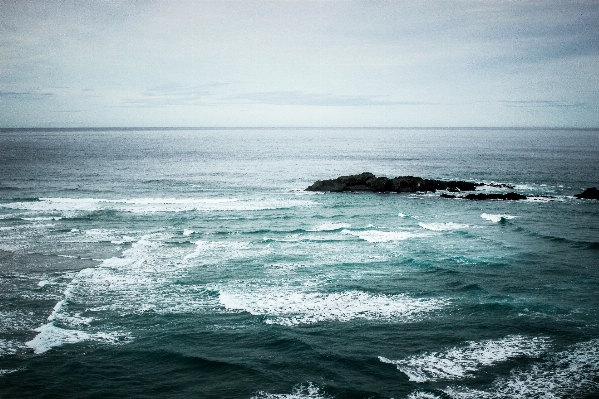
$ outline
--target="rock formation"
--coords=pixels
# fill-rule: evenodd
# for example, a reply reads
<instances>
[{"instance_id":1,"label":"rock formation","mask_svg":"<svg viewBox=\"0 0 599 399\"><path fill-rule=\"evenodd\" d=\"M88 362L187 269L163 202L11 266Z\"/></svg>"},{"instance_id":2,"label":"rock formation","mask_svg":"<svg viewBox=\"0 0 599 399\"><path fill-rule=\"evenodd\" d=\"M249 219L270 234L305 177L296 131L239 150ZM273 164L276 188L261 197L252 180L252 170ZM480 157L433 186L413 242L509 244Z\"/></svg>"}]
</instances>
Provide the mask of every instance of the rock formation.
<instances>
[{"instance_id":1,"label":"rock formation","mask_svg":"<svg viewBox=\"0 0 599 399\"><path fill-rule=\"evenodd\" d=\"M445 190L454 192L467 191L474 191L477 186L482 186L482 183L477 183L461 181L447 181L424 179L412 176L401 176L390 179L386 177L377 177L371 173L366 172L358 175L342 176L335 179L317 181L305 190L310 191L325 191L336 192L359 191L382 192L434 192L437 190Z\"/></svg>"},{"instance_id":2,"label":"rock formation","mask_svg":"<svg viewBox=\"0 0 599 399\"><path fill-rule=\"evenodd\" d=\"M390 179L386 177L376 177L373 173L365 172L358 175L342 176L335 179L323 180L317 181L305 190L310 191L349 192L369 191L370 192L393 192L397 193L412 192L434 192L437 190L442 190L450 192L474 191L476 187L483 186L483 183L478 183L462 181L448 181L425 179L419 177L409 176L401 176ZM526 199L526 196L513 192L503 194L499 193L488 193L470 194L463 196L458 196L451 194L443 193L440 197L447 198L461 198L471 200L519 200ZM505 188L513 188L513 186L501 184L490 184L494 187Z\"/></svg>"},{"instance_id":3,"label":"rock formation","mask_svg":"<svg viewBox=\"0 0 599 399\"><path fill-rule=\"evenodd\" d=\"M470 200L523 200L528 198L524 195L513 192L509 192L504 194L494 193L469 194L463 197L464 198Z\"/></svg>"},{"instance_id":4,"label":"rock formation","mask_svg":"<svg viewBox=\"0 0 599 399\"><path fill-rule=\"evenodd\" d=\"M588 188L583 192L579 194L574 195L574 197L581 199L592 199L599 200L599 190L594 187L590 187L592 188Z\"/></svg>"}]
</instances>

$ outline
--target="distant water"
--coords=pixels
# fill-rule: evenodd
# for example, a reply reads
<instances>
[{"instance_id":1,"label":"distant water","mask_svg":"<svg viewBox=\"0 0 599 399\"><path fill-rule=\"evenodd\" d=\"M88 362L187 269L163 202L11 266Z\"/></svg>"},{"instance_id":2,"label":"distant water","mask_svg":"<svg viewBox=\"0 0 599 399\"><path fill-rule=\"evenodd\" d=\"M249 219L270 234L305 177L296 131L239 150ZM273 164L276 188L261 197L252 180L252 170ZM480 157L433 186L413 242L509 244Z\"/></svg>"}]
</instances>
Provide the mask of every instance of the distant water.
<instances>
[{"instance_id":1,"label":"distant water","mask_svg":"<svg viewBox=\"0 0 599 399\"><path fill-rule=\"evenodd\" d=\"M577 200L573 195L599 183L599 130L403 129L58 130L0 130L0 398L422 398L599 398L599 201ZM313 181L366 171L389 177L403 175L511 184L530 199L521 202L443 199L438 194L311 193L303 191Z\"/></svg>"}]
</instances>

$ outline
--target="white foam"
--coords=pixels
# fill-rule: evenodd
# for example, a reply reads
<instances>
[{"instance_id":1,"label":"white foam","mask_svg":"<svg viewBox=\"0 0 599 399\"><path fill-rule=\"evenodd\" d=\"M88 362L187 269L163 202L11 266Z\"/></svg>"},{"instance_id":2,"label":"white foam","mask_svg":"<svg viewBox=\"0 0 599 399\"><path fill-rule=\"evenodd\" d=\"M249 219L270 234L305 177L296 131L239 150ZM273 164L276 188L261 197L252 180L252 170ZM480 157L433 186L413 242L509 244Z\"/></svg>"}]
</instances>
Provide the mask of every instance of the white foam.
<instances>
[{"instance_id":1,"label":"white foam","mask_svg":"<svg viewBox=\"0 0 599 399\"><path fill-rule=\"evenodd\" d=\"M536 357L545 352L549 346L549 339L544 337L531 338L515 335L496 340L488 340L477 342L470 342L466 347L456 347L444 352L434 352L399 360L392 360L379 356L379 360L384 363L388 363L396 365L398 369L409 377L410 381L420 382L444 380L452 380L472 377L474 372L483 367L506 361L512 358L527 356Z\"/></svg>"},{"instance_id":2,"label":"white foam","mask_svg":"<svg viewBox=\"0 0 599 399\"><path fill-rule=\"evenodd\" d=\"M22 368L18 368L20 369L0 369L0 376L1 376L15 372L20 371L25 369Z\"/></svg>"},{"instance_id":3,"label":"white foam","mask_svg":"<svg viewBox=\"0 0 599 399\"><path fill-rule=\"evenodd\" d=\"M301 385L294 388L290 394L274 394L261 391L252 397L252 399L326 399L331 397L322 393L320 389L316 386L309 382L308 385Z\"/></svg>"},{"instance_id":4,"label":"white foam","mask_svg":"<svg viewBox=\"0 0 599 399\"><path fill-rule=\"evenodd\" d=\"M451 222L441 223L427 223L419 222L419 226L425 229L435 231L444 231L461 230L468 229L470 226L466 224L460 224Z\"/></svg>"},{"instance_id":5,"label":"white foam","mask_svg":"<svg viewBox=\"0 0 599 399\"><path fill-rule=\"evenodd\" d=\"M308 230L309 231L332 231L342 229L346 229L351 227L351 224L347 223L340 223L326 222Z\"/></svg>"},{"instance_id":6,"label":"white foam","mask_svg":"<svg viewBox=\"0 0 599 399\"><path fill-rule=\"evenodd\" d=\"M27 347L34 349L34 353L39 354L45 353L53 347L60 346L66 343L75 343L90 339L90 335L82 331L64 329L57 327L51 322L40 327L34 330L40 333L30 341L26 342Z\"/></svg>"},{"instance_id":7,"label":"white foam","mask_svg":"<svg viewBox=\"0 0 599 399\"><path fill-rule=\"evenodd\" d=\"M0 357L8 355L13 355L17 353L21 349L25 348L25 346L21 343L17 341L8 340L4 339L0 339Z\"/></svg>"},{"instance_id":8,"label":"white foam","mask_svg":"<svg viewBox=\"0 0 599 399\"><path fill-rule=\"evenodd\" d=\"M41 198L37 201L18 202L2 204L3 208L42 212L60 212L67 217L71 217L80 212L90 212L102 210L113 210L138 213L197 211L249 211L313 206L316 202L306 200L286 199L249 199L227 198L218 199L210 198L147 198L123 199L70 198Z\"/></svg>"},{"instance_id":9,"label":"white foam","mask_svg":"<svg viewBox=\"0 0 599 399\"><path fill-rule=\"evenodd\" d=\"M441 397L431 393L420 391L410 393L407 397L407 399L441 399Z\"/></svg>"},{"instance_id":10,"label":"white foam","mask_svg":"<svg viewBox=\"0 0 599 399\"><path fill-rule=\"evenodd\" d=\"M407 217L407 215L403 213L400 212L398 215L398 217L403 218Z\"/></svg>"},{"instance_id":11,"label":"white foam","mask_svg":"<svg viewBox=\"0 0 599 399\"><path fill-rule=\"evenodd\" d=\"M539 197L532 196L528 196L524 201L529 202L545 203L549 202L558 201L562 201L564 200L560 198L548 197L543 197L539 196Z\"/></svg>"},{"instance_id":12,"label":"white foam","mask_svg":"<svg viewBox=\"0 0 599 399\"><path fill-rule=\"evenodd\" d=\"M529 368L513 370L509 378L498 378L488 390L477 390L459 386L449 387L443 390L449 397L464 399L479 399L508 398L517 399L540 398L550 399L583 397L588 394L599 392L599 385L597 378L599 371L599 339L576 344L564 351L556 353L546 362L539 362Z\"/></svg>"},{"instance_id":13,"label":"white foam","mask_svg":"<svg viewBox=\"0 0 599 399\"><path fill-rule=\"evenodd\" d=\"M241 310L257 316L267 316L266 323L291 326L329 321L345 322L356 319L392 321L402 321L406 322L414 320L429 312L437 310L447 305L449 301L442 299L418 299L409 297L405 295L391 295L371 294L359 291L348 291L336 293L306 292L291 288L277 287L256 288L252 287L238 287L228 288L219 288L219 301L227 310Z\"/></svg>"},{"instance_id":14,"label":"white foam","mask_svg":"<svg viewBox=\"0 0 599 399\"><path fill-rule=\"evenodd\" d=\"M61 346L65 344L74 343L91 340L100 342L111 343L117 342L122 339L122 334L112 333L89 333L82 331L57 327L54 322L50 322L34 330L39 332L32 340L25 343L26 346L33 349L35 354L42 354L55 347Z\"/></svg>"},{"instance_id":15,"label":"white foam","mask_svg":"<svg viewBox=\"0 0 599 399\"><path fill-rule=\"evenodd\" d=\"M397 241L401 241L406 240L412 238L420 237L424 237L428 235L423 234L408 232L384 231L374 230L356 231L346 230L342 230L342 233L357 236L361 239L372 243L376 243Z\"/></svg>"},{"instance_id":16,"label":"white foam","mask_svg":"<svg viewBox=\"0 0 599 399\"><path fill-rule=\"evenodd\" d=\"M52 220L53 221L57 221L63 219L60 217L23 217L22 220L31 221L48 221Z\"/></svg>"},{"instance_id":17,"label":"white foam","mask_svg":"<svg viewBox=\"0 0 599 399\"><path fill-rule=\"evenodd\" d=\"M121 245L122 244L134 242L135 238L125 235L123 235L120 239L116 239L109 241L113 244Z\"/></svg>"},{"instance_id":18,"label":"white foam","mask_svg":"<svg viewBox=\"0 0 599 399\"><path fill-rule=\"evenodd\" d=\"M516 218L516 216L509 215L505 214L491 214L483 213L482 215L481 213L481 218L488 220L492 222L497 223L501 221L502 219L504 220L508 220Z\"/></svg>"},{"instance_id":19,"label":"white foam","mask_svg":"<svg viewBox=\"0 0 599 399\"><path fill-rule=\"evenodd\" d=\"M250 249L251 247L248 243L244 242L228 241L212 241L201 240L193 242L196 244L196 249L184 257L184 260L194 259L200 257L208 257L216 255L220 257L233 258L243 257L248 255L243 251Z\"/></svg>"},{"instance_id":20,"label":"white foam","mask_svg":"<svg viewBox=\"0 0 599 399\"><path fill-rule=\"evenodd\" d=\"M191 235L196 232L193 230L188 229L184 229L183 232L183 236L189 236Z\"/></svg>"}]
</instances>

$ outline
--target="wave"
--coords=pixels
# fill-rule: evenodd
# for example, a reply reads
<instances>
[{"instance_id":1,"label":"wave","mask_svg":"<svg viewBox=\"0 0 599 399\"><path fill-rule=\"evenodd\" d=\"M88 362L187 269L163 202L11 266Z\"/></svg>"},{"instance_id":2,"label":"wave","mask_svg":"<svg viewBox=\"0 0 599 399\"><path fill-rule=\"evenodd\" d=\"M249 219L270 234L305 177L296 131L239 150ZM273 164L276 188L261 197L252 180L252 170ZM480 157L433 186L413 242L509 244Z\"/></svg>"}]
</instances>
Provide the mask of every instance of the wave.
<instances>
[{"instance_id":1,"label":"wave","mask_svg":"<svg viewBox=\"0 0 599 399\"><path fill-rule=\"evenodd\" d=\"M438 310L449 304L446 299L420 299L412 298L402 294L392 295L371 294L360 291L348 291L335 293L307 292L298 291L290 288L272 287L254 289L250 287L237 288L233 287L215 287L219 292L219 302L228 310L244 311L256 316L264 316L266 324L277 324L285 326L293 326L330 321L343 322L357 319L412 322L427 313Z\"/></svg>"},{"instance_id":2,"label":"wave","mask_svg":"<svg viewBox=\"0 0 599 399\"><path fill-rule=\"evenodd\" d=\"M12 355L16 354L26 347L20 342L11 340L1 339L0 337L0 358L7 355Z\"/></svg>"},{"instance_id":3,"label":"wave","mask_svg":"<svg viewBox=\"0 0 599 399\"><path fill-rule=\"evenodd\" d=\"M18 368L16 369L0 369L0 377L7 374L11 374L11 373L19 371L24 370L23 368Z\"/></svg>"},{"instance_id":4,"label":"wave","mask_svg":"<svg viewBox=\"0 0 599 399\"><path fill-rule=\"evenodd\" d=\"M57 346L61 346L65 344L82 342L91 340L106 343L112 343L123 342L122 334L98 332L100 333L88 333L80 330L66 329L58 327L52 322L39 327L33 331L39 332L32 340L24 344L33 349L35 354L42 354Z\"/></svg>"},{"instance_id":5,"label":"wave","mask_svg":"<svg viewBox=\"0 0 599 399\"><path fill-rule=\"evenodd\" d=\"M442 399L441 396L436 395L428 392L417 391L410 393L407 397L407 399Z\"/></svg>"},{"instance_id":6,"label":"wave","mask_svg":"<svg viewBox=\"0 0 599 399\"><path fill-rule=\"evenodd\" d=\"M48 221L52 220L53 221L57 221L62 219L61 217L51 216L49 217L25 217L21 218L22 220L29 221Z\"/></svg>"},{"instance_id":7,"label":"wave","mask_svg":"<svg viewBox=\"0 0 599 399\"><path fill-rule=\"evenodd\" d=\"M451 222L441 223L427 223L419 222L419 226L425 229L435 231L445 231L462 230L470 228L470 226L466 224L460 224Z\"/></svg>"},{"instance_id":8,"label":"wave","mask_svg":"<svg viewBox=\"0 0 599 399\"><path fill-rule=\"evenodd\" d=\"M195 250L182 258L186 260L202 257L218 255L219 257L234 258L245 257L248 255L244 251L251 249L251 246L247 242L209 241L202 240L193 242L196 246Z\"/></svg>"},{"instance_id":9,"label":"wave","mask_svg":"<svg viewBox=\"0 0 599 399\"><path fill-rule=\"evenodd\" d=\"M473 389L461 386L451 386L442 391L451 398L472 399L512 398L516 399L535 398L580 398L586 395L596 395L599 390L597 379L599 372L599 340L593 340L576 344L563 351L553 354L548 361L535 363L531 368L513 370L509 378L499 378L495 380L490 388L486 390Z\"/></svg>"},{"instance_id":10,"label":"wave","mask_svg":"<svg viewBox=\"0 0 599 399\"><path fill-rule=\"evenodd\" d=\"M506 361L518 357L537 357L547 351L549 347L549 339L545 337L528 338L520 335L515 335L495 340L488 340L477 342L470 342L466 347L456 347L444 352L433 352L398 360L392 360L379 356L381 362L396 365L398 370L407 375L410 381L420 382L444 380L452 380L473 377L473 373L483 367Z\"/></svg>"},{"instance_id":11,"label":"wave","mask_svg":"<svg viewBox=\"0 0 599 399\"><path fill-rule=\"evenodd\" d=\"M82 212L93 212L105 210L111 210L134 213L178 212L193 211L207 212L214 211L257 211L262 210L285 209L296 207L306 207L315 206L315 202L306 200L288 199L249 199L227 198L218 199L210 198L199 199L191 198L154 198L120 199L74 198L40 198L33 201L22 201L0 204L2 208L40 212L59 212L64 217L77 217Z\"/></svg>"},{"instance_id":12,"label":"wave","mask_svg":"<svg viewBox=\"0 0 599 399\"><path fill-rule=\"evenodd\" d=\"M291 393L287 394L275 394L269 393L262 391L256 393L251 399L327 399L332 397L324 394L319 387L316 386L311 383L306 384L308 385L301 385L294 387Z\"/></svg>"},{"instance_id":13,"label":"wave","mask_svg":"<svg viewBox=\"0 0 599 399\"><path fill-rule=\"evenodd\" d=\"M39 354L44 353L56 346L83 341L94 341L113 344L127 342L132 339L128 332L114 331L115 326L108 321L116 314L120 316L150 312L157 313L175 313L196 312L218 304L216 298L210 298L203 286L192 284L181 285L172 283L180 278L187 265L184 255L189 252L187 246L169 246L163 243L169 236L163 232L143 236L122 252L121 257L115 257L103 260L98 266L81 270L74 274L64 290L61 300L56 303L46 323L36 329L38 334L30 341L25 344ZM222 255L222 248L214 248L214 252ZM48 284L43 280L41 286Z\"/></svg>"},{"instance_id":14,"label":"wave","mask_svg":"<svg viewBox=\"0 0 599 399\"><path fill-rule=\"evenodd\" d=\"M361 239L373 243L377 243L397 241L401 241L406 240L412 238L425 237L429 235L419 233L405 232L388 231L372 230L358 231L346 230L342 230L342 233L359 237Z\"/></svg>"},{"instance_id":15,"label":"wave","mask_svg":"<svg viewBox=\"0 0 599 399\"><path fill-rule=\"evenodd\" d=\"M328 222L324 223L307 230L308 232L327 231L332 231L344 229L347 229L351 227L351 224L347 223L339 223Z\"/></svg>"},{"instance_id":16,"label":"wave","mask_svg":"<svg viewBox=\"0 0 599 399\"><path fill-rule=\"evenodd\" d=\"M483 213L482 215L481 213L481 218L488 220L495 223L505 222L505 221L516 218L518 216L514 216L505 214L491 214Z\"/></svg>"}]
</instances>

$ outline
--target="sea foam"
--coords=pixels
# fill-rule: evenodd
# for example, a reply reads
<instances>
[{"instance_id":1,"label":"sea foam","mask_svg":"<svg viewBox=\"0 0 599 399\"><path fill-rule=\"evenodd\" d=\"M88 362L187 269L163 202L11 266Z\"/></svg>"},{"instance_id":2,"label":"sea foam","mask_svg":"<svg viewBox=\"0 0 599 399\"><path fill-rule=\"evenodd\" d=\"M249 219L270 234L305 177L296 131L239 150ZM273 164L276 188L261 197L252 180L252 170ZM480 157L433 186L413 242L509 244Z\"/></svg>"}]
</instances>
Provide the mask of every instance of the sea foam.
<instances>
[{"instance_id":1,"label":"sea foam","mask_svg":"<svg viewBox=\"0 0 599 399\"><path fill-rule=\"evenodd\" d=\"M166 235L155 234L144 236L123 252L122 256L106 259L97 267L83 269L75 274L64 290L62 299L56 303L45 324L34 330L39 333L30 341L25 344L34 349L35 353L43 353L56 346L83 341L97 341L107 343L127 341L128 333L114 332L110 326L108 331L97 331L102 325L102 312L108 310L117 312L121 315L148 311L161 312L184 311L203 306L203 298L194 285L184 286L170 284L173 278L177 278L176 269L177 265L172 262L172 256L156 239L166 239ZM178 256L183 248L176 248ZM94 315L93 320L88 314Z\"/></svg>"},{"instance_id":2,"label":"sea foam","mask_svg":"<svg viewBox=\"0 0 599 399\"><path fill-rule=\"evenodd\" d=\"M426 234L401 231L402 232L393 231L389 231L369 230L361 231L343 230L342 233L359 237L361 239L373 243L377 243L408 240L407 239L427 236Z\"/></svg>"},{"instance_id":3,"label":"sea foam","mask_svg":"<svg viewBox=\"0 0 599 399\"><path fill-rule=\"evenodd\" d=\"M427 223L419 222L419 226L425 229L435 231L444 231L461 230L468 229L470 226L466 224L460 224L451 222L441 223Z\"/></svg>"},{"instance_id":4,"label":"sea foam","mask_svg":"<svg viewBox=\"0 0 599 399\"><path fill-rule=\"evenodd\" d=\"M516 218L516 216L509 215L505 214L491 214L483 213L482 215L481 213L481 218L488 220L492 222L497 223L501 222L503 220L508 220Z\"/></svg>"},{"instance_id":5,"label":"sea foam","mask_svg":"<svg viewBox=\"0 0 599 399\"><path fill-rule=\"evenodd\" d=\"M483 367L506 361L512 358L527 356L528 357L536 357L547 351L549 344L549 339L544 337L529 338L524 336L516 335L494 340L488 340L477 342L470 342L466 347L456 347L444 352L433 352L398 360L392 360L379 356L379 360L384 363L388 363L396 365L398 369L409 377L410 381L420 382L461 379L474 376L472 374Z\"/></svg>"},{"instance_id":6,"label":"sea foam","mask_svg":"<svg viewBox=\"0 0 599 399\"><path fill-rule=\"evenodd\" d=\"M83 212L92 212L102 210L112 210L135 213L177 212L190 211L250 211L274 209L283 209L297 207L307 207L315 205L314 201L291 199L254 199L224 198L146 198L122 199L74 198L39 198L38 201L15 202L2 204L3 208L41 212L60 212L63 217L72 217Z\"/></svg>"},{"instance_id":7,"label":"sea foam","mask_svg":"<svg viewBox=\"0 0 599 399\"><path fill-rule=\"evenodd\" d=\"M39 333L31 340L24 344L33 349L35 354L42 354L55 347L90 340L108 343L113 343L121 341L123 334L99 332L101 333L88 333L83 331L63 328L56 326L53 321L34 330Z\"/></svg>"},{"instance_id":8,"label":"sea foam","mask_svg":"<svg viewBox=\"0 0 599 399\"><path fill-rule=\"evenodd\" d=\"M347 229L351 227L351 224L347 223L339 223L327 222L314 227L306 231L331 231L343 229Z\"/></svg>"},{"instance_id":9,"label":"sea foam","mask_svg":"<svg viewBox=\"0 0 599 399\"><path fill-rule=\"evenodd\" d=\"M513 370L509 378L497 378L489 389L485 390L473 389L461 386L452 386L443 390L449 397L459 399L482 399L505 398L521 399L536 398L552 399L565 398L581 398L588 394L595 393L599 390L599 384L596 379L599 374L599 340L594 340L578 343L563 351L553 354L546 362L538 362L529 368Z\"/></svg>"},{"instance_id":10,"label":"sea foam","mask_svg":"<svg viewBox=\"0 0 599 399\"><path fill-rule=\"evenodd\" d=\"M252 397L252 399L327 399L331 397L323 393L320 388L311 383L306 384L308 385L301 385L294 387L291 393L287 394L274 394L261 391Z\"/></svg>"},{"instance_id":11,"label":"sea foam","mask_svg":"<svg viewBox=\"0 0 599 399\"><path fill-rule=\"evenodd\" d=\"M219 301L226 309L245 311L257 316L267 316L266 323L292 326L330 321L345 322L356 319L390 321L402 321L407 322L415 320L427 313L440 309L448 304L448 300L440 299L416 299L403 294L397 295L388 295L374 294L358 291L348 291L333 293L311 292L304 292L288 288L277 287L261 288L229 288L225 287L219 289Z\"/></svg>"}]
</instances>

